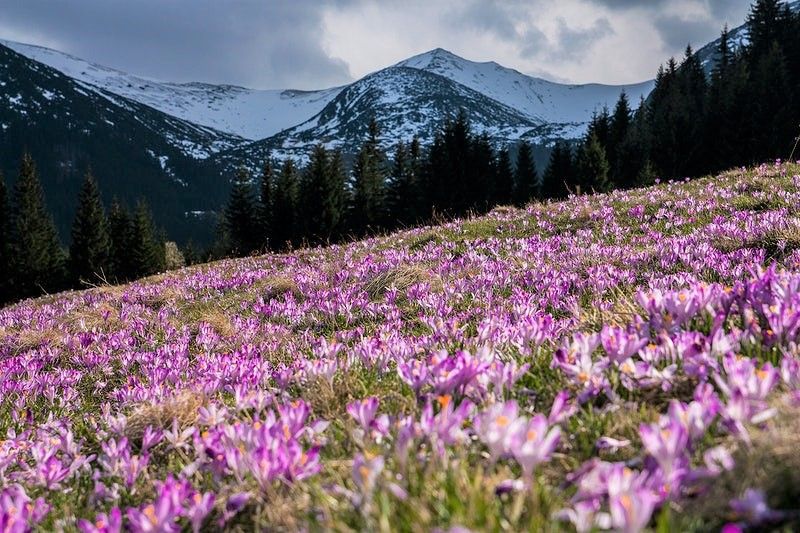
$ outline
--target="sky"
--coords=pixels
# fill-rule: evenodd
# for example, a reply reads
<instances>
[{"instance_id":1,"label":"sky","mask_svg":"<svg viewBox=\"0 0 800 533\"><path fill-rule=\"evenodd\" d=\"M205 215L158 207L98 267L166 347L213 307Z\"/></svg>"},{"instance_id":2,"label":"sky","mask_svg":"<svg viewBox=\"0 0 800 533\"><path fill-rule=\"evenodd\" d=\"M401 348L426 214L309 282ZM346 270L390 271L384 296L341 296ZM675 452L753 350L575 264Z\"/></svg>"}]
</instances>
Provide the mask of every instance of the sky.
<instances>
[{"instance_id":1,"label":"sky","mask_svg":"<svg viewBox=\"0 0 800 533\"><path fill-rule=\"evenodd\" d=\"M680 56L689 42L698 47L716 38L725 23L738 27L746 17L751 0L0 0L0 38L51 47L103 65L143 76L175 82L195 81L236 84L254 88L316 89L344 84L411 56L439 47L474 61L494 61L528 74L559 82L624 84L652 79L658 66L671 56Z\"/></svg>"}]
</instances>

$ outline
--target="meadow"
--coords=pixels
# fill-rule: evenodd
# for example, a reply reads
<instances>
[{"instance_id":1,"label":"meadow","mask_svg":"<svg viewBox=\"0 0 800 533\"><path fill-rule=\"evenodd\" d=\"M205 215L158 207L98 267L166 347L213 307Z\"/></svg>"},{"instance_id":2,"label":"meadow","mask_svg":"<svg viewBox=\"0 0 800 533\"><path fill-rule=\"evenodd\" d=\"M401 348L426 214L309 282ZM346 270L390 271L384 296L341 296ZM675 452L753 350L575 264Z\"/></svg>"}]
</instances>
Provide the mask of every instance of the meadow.
<instances>
[{"instance_id":1,"label":"meadow","mask_svg":"<svg viewBox=\"0 0 800 533\"><path fill-rule=\"evenodd\" d=\"M619 530L697 531L800 527L800 227L800 166L778 162L701 179L491 211L488 215L417 228L352 243L201 265L119 286L106 286L31 300L0 310L0 532L60 530L89 532L234 530L427 531Z\"/></svg>"}]
</instances>

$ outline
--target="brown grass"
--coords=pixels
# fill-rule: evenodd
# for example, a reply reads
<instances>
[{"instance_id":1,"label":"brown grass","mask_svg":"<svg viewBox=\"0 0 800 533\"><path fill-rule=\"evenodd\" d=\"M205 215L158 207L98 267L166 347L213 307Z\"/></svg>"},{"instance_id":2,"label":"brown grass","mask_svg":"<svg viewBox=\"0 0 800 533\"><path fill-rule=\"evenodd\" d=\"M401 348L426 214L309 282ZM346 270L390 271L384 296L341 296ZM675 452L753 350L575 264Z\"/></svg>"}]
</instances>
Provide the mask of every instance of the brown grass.
<instances>
[{"instance_id":1,"label":"brown grass","mask_svg":"<svg viewBox=\"0 0 800 533\"><path fill-rule=\"evenodd\" d=\"M158 404L142 404L135 408L128 417L125 433L128 438L135 442L139 442L145 430L148 426L159 429L165 429L171 427L173 420L177 420L180 428L192 425L196 422L198 415L198 409L206 403L207 398L194 392L184 391Z\"/></svg>"},{"instance_id":2,"label":"brown grass","mask_svg":"<svg viewBox=\"0 0 800 533\"><path fill-rule=\"evenodd\" d=\"M229 338L233 336L235 332L235 328L228 317L222 309L215 307L211 308L206 308L201 311L197 317L197 322L203 322L207 323L213 328L216 333L225 338Z\"/></svg>"},{"instance_id":3,"label":"brown grass","mask_svg":"<svg viewBox=\"0 0 800 533\"><path fill-rule=\"evenodd\" d=\"M258 282L258 286L263 288L265 299L269 299L276 298L288 293L292 294L297 299L301 298L302 294L296 282L291 277L273 276Z\"/></svg>"},{"instance_id":4,"label":"brown grass","mask_svg":"<svg viewBox=\"0 0 800 533\"><path fill-rule=\"evenodd\" d=\"M392 286L402 293L411 286L417 283L436 281L437 278L429 271L417 265L410 265L408 266L400 266L375 275L366 282L365 289L372 301L376 300L383 296Z\"/></svg>"},{"instance_id":5,"label":"brown grass","mask_svg":"<svg viewBox=\"0 0 800 533\"><path fill-rule=\"evenodd\" d=\"M46 344L52 346L58 346L63 347L63 333L56 329L51 328L43 330L27 329L16 332L16 336L13 341L13 345L15 353L21 353L33 349L38 348ZM7 336L13 336L14 332L8 332Z\"/></svg>"}]
</instances>

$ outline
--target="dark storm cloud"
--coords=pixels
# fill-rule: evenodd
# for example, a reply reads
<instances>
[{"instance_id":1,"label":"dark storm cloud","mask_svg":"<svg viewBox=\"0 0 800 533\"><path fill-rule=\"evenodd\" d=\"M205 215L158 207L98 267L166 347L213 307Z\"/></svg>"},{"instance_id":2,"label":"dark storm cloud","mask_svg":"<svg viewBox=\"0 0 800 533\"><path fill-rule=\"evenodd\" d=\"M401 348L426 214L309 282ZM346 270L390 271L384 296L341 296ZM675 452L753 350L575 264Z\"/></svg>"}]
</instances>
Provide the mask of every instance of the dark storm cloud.
<instances>
[{"instance_id":1,"label":"dark storm cloud","mask_svg":"<svg viewBox=\"0 0 800 533\"><path fill-rule=\"evenodd\" d=\"M323 33L322 8L346 1L290 0L134 0L1 0L2 14L0 18L0 35L43 35L61 49L97 62L148 76L175 81L202 81L232 83L260 87L284 87L315 88L347 82L351 77L347 64L326 54L321 42Z\"/></svg>"},{"instance_id":2,"label":"dark storm cloud","mask_svg":"<svg viewBox=\"0 0 800 533\"><path fill-rule=\"evenodd\" d=\"M465 25L478 30L487 31L502 39L516 39L521 36L514 24L514 19L510 5L497 2L473 0L463 2L453 15L453 22L458 25Z\"/></svg>"},{"instance_id":3,"label":"dark storm cloud","mask_svg":"<svg viewBox=\"0 0 800 533\"><path fill-rule=\"evenodd\" d=\"M679 16L662 16L654 18L654 24L656 29L668 48L675 50L690 44L696 48L700 45L704 44L721 29L716 21L700 20L687 20Z\"/></svg>"},{"instance_id":4,"label":"dark storm cloud","mask_svg":"<svg viewBox=\"0 0 800 533\"><path fill-rule=\"evenodd\" d=\"M566 60L573 59L596 41L614 33L610 23L607 18L599 18L587 27L573 27L562 18L557 19L557 30L555 38L550 38L526 16L530 12L525 9L537 10L546 7L543 3L520 0L473 0L462 2L453 14L452 22L458 26L465 26L482 31L489 32L499 39L517 45L521 56L529 58L541 57L556 60Z\"/></svg>"},{"instance_id":5,"label":"dark storm cloud","mask_svg":"<svg viewBox=\"0 0 800 533\"><path fill-rule=\"evenodd\" d=\"M551 57L555 59L568 60L580 55L597 41L615 33L610 23L607 18L598 18L591 26L584 28L576 28L570 27L564 19L560 18L558 21L558 34L557 41L552 47Z\"/></svg>"}]
</instances>

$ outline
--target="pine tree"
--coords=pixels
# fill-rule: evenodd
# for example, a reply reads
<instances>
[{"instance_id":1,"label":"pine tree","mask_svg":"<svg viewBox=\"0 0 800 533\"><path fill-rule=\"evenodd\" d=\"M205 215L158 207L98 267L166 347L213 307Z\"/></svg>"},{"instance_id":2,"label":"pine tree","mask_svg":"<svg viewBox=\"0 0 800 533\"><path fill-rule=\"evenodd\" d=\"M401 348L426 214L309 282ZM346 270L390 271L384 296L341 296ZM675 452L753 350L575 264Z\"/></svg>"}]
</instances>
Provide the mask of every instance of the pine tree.
<instances>
[{"instance_id":1,"label":"pine tree","mask_svg":"<svg viewBox=\"0 0 800 533\"><path fill-rule=\"evenodd\" d=\"M512 203L514 195L514 175L509 149L505 148L499 151L495 171L495 179L494 202L497 205L508 205Z\"/></svg>"},{"instance_id":2,"label":"pine tree","mask_svg":"<svg viewBox=\"0 0 800 533\"><path fill-rule=\"evenodd\" d=\"M132 238L132 221L128 210L120 204L115 197L112 202L108 217L108 228L110 244L109 260L111 275L118 283L134 278L133 268L130 253Z\"/></svg>"},{"instance_id":3,"label":"pine tree","mask_svg":"<svg viewBox=\"0 0 800 533\"><path fill-rule=\"evenodd\" d=\"M566 197L569 190L575 184L572 151L565 141L557 141L551 154L549 162L542 181L542 197L552 199L561 199Z\"/></svg>"},{"instance_id":4,"label":"pine tree","mask_svg":"<svg viewBox=\"0 0 800 533\"><path fill-rule=\"evenodd\" d=\"M704 171L716 171L748 162L753 145L752 132L746 124L744 111L752 105L747 102L746 92L748 72L745 62L734 55L731 49L727 25L721 35L717 53L718 60L712 73L707 97L705 122L703 130L703 151L706 153Z\"/></svg>"},{"instance_id":5,"label":"pine tree","mask_svg":"<svg viewBox=\"0 0 800 533\"><path fill-rule=\"evenodd\" d=\"M489 136L485 133L472 138L469 153L469 164L467 175L471 185L467 199L467 209L473 209L480 213L485 212L495 205L494 201L496 184L495 180L496 168L495 155Z\"/></svg>"},{"instance_id":6,"label":"pine tree","mask_svg":"<svg viewBox=\"0 0 800 533\"><path fill-rule=\"evenodd\" d=\"M224 218L229 239L229 253L236 256L248 255L258 248L259 238L257 214L255 202L251 185L249 171L242 166L235 176L229 199L224 212Z\"/></svg>"},{"instance_id":7,"label":"pine tree","mask_svg":"<svg viewBox=\"0 0 800 533\"><path fill-rule=\"evenodd\" d=\"M378 228L386 219L385 205L386 199L386 180L384 170L384 158L379 146L378 129L377 123L372 119L369 126L369 136L357 155L353 170L352 191L352 205L350 211L350 229L356 235L364 235L368 230Z\"/></svg>"},{"instance_id":8,"label":"pine tree","mask_svg":"<svg viewBox=\"0 0 800 533\"><path fill-rule=\"evenodd\" d=\"M768 159L786 157L791 150L796 132L795 113L793 105L794 98L785 57L780 45L775 41L769 51L757 59L751 75L749 98L751 114L750 127L753 134L755 157L750 161L754 163Z\"/></svg>"},{"instance_id":9,"label":"pine tree","mask_svg":"<svg viewBox=\"0 0 800 533\"><path fill-rule=\"evenodd\" d=\"M15 188L12 229L12 257L16 292L18 297L26 297L38 295L43 291L49 292L63 288L65 280L65 260L52 219L46 210L43 191L37 175L34 162L29 154L24 154Z\"/></svg>"},{"instance_id":10,"label":"pine tree","mask_svg":"<svg viewBox=\"0 0 800 533\"><path fill-rule=\"evenodd\" d=\"M642 96L639 107L634 114L633 119L625 137L618 148L617 159L618 163L616 176L614 187L629 188L639 185L651 184L652 178L652 168L649 161L651 141L647 104Z\"/></svg>"},{"instance_id":11,"label":"pine tree","mask_svg":"<svg viewBox=\"0 0 800 533\"><path fill-rule=\"evenodd\" d=\"M596 135L591 134L583 143L581 148L578 153L576 164L578 174L580 177L581 193L586 193L593 191L603 192L609 190L610 184L608 180L608 176L609 168L604 149Z\"/></svg>"},{"instance_id":12,"label":"pine tree","mask_svg":"<svg viewBox=\"0 0 800 533\"><path fill-rule=\"evenodd\" d=\"M347 175L341 150L335 149L331 154L325 174L323 205L323 227L325 231L324 235L326 240L338 241L343 236L346 229L345 224L346 220L347 206L350 201L347 183Z\"/></svg>"},{"instance_id":13,"label":"pine tree","mask_svg":"<svg viewBox=\"0 0 800 533\"><path fill-rule=\"evenodd\" d=\"M419 138L415 135L412 139L408 149L408 172L410 177L411 187L411 195L407 200L409 207L409 213L410 217L408 222L416 222L425 216L427 211L425 185L423 181L423 157Z\"/></svg>"},{"instance_id":14,"label":"pine tree","mask_svg":"<svg viewBox=\"0 0 800 533\"><path fill-rule=\"evenodd\" d=\"M682 155L682 161L678 168L678 175L693 176L700 174L704 166L703 137L703 118L706 112L705 107L707 88L707 79L700 61L691 46L687 46L684 59L678 72L678 80L680 85L681 103L678 128L681 133L678 139L678 148Z\"/></svg>"},{"instance_id":15,"label":"pine tree","mask_svg":"<svg viewBox=\"0 0 800 533\"><path fill-rule=\"evenodd\" d=\"M292 159L287 159L283 164L280 172L277 177L273 193L273 204L271 224L272 234L272 246L274 250L279 251L284 249L297 239L297 224L296 219L297 211L298 179L298 172Z\"/></svg>"},{"instance_id":16,"label":"pine tree","mask_svg":"<svg viewBox=\"0 0 800 533\"><path fill-rule=\"evenodd\" d=\"M598 112L594 112L588 126L586 135L585 136L587 139L593 135L595 136L602 147L607 150L612 139L611 138L612 133L611 126L612 119L608 108L605 105L598 114Z\"/></svg>"},{"instance_id":17,"label":"pine tree","mask_svg":"<svg viewBox=\"0 0 800 533\"><path fill-rule=\"evenodd\" d=\"M131 235L129 252L130 256L131 273L133 278L139 278L151 275L161 271L165 268L164 261L164 242L159 237L155 229L149 208L144 200L139 200L134 211L131 227Z\"/></svg>"},{"instance_id":18,"label":"pine tree","mask_svg":"<svg viewBox=\"0 0 800 533\"><path fill-rule=\"evenodd\" d=\"M13 286L11 256L12 256L11 243L11 228L10 209L7 190L3 174L0 171L0 306L10 301L13 297L12 290Z\"/></svg>"},{"instance_id":19,"label":"pine tree","mask_svg":"<svg viewBox=\"0 0 800 533\"><path fill-rule=\"evenodd\" d=\"M387 227L395 227L413 222L416 216L415 209L415 197L417 186L410 159L409 151L405 144L401 141L396 145L389 185L387 201L389 216L387 222Z\"/></svg>"},{"instance_id":20,"label":"pine tree","mask_svg":"<svg viewBox=\"0 0 800 533\"><path fill-rule=\"evenodd\" d=\"M611 180L614 186L621 186L626 182L625 178L622 174L622 168L624 164L620 157L620 152L622 145L626 138L631 124L631 112L628 98L624 90L620 95L610 121L610 129L608 146L606 148L609 161Z\"/></svg>"},{"instance_id":21,"label":"pine tree","mask_svg":"<svg viewBox=\"0 0 800 533\"><path fill-rule=\"evenodd\" d=\"M781 0L756 0L752 6L747 21L749 42L746 48L746 53L750 61L751 67L754 67L760 58L770 53L775 45L781 46L791 38L791 23L792 15L787 4Z\"/></svg>"},{"instance_id":22,"label":"pine tree","mask_svg":"<svg viewBox=\"0 0 800 533\"><path fill-rule=\"evenodd\" d=\"M258 236L259 248L263 250L272 248L273 224L273 218L275 177L273 164L268 156L265 162L261 173L259 191L259 199L257 207Z\"/></svg>"},{"instance_id":23,"label":"pine tree","mask_svg":"<svg viewBox=\"0 0 800 533\"><path fill-rule=\"evenodd\" d=\"M345 214L347 202L346 176L340 151L328 152L322 144L315 147L312 153L310 162L303 175L300 190L300 205L303 237L309 239L315 243L326 242L337 239L344 229L342 224Z\"/></svg>"},{"instance_id":24,"label":"pine tree","mask_svg":"<svg viewBox=\"0 0 800 533\"><path fill-rule=\"evenodd\" d=\"M106 218L99 190L91 171L87 171L78 199L78 205L72 227L69 254L70 271L73 283L80 284L99 280L104 280L109 273L110 243Z\"/></svg>"},{"instance_id":25,"label":"pine tree","mask_svg":"<svg viewBox=\"0 0 800 533\"><path fill-rule=\"evenodd\" d=\"M517 156L515 172L515 203L521 206L526 204L530 201L538 196L539 189L538 177L531 146L526 140L520 144Z\"/></svg>"}]
</instances>

